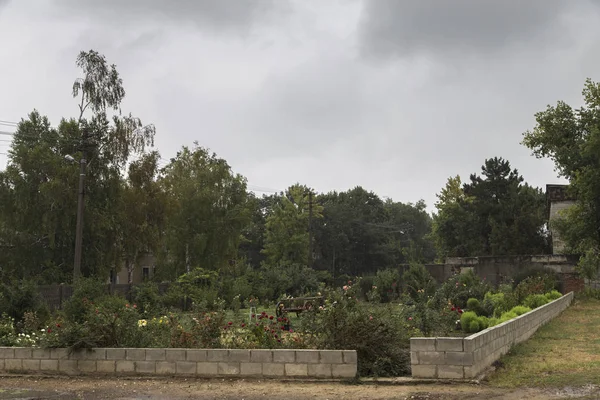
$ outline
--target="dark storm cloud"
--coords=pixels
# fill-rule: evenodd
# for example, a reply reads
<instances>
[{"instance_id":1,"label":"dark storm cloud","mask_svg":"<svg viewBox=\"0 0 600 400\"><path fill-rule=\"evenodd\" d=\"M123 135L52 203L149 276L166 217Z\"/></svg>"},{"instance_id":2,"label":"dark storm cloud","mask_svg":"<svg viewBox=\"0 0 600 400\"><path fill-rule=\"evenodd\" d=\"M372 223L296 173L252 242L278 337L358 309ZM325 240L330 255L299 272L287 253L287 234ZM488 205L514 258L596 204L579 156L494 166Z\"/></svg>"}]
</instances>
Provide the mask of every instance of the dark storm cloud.
<instances>
[{"instance_id":1,"label":"dark storm cloud","mask_svg":"<svg viewBox=\"0 0 600 400\"><path fill-rule=\"evenodd\" d=\"M150 20L161 25L188 23L202 29L217 31L231 31L241 33L248 33L255 25L270 22L278 15L285 12L288 7L287 2L272 0L238 0L234 1L212 0L174 0L170 1L160 0L106 0L102 1L94 0L57 0L56 4L60 7L76 13L80 17L118 24L134 24L139 21Z\"/></svg>"},{"instance_id":2,"label":"dark storm cloud","mask_svg":"<svg viewBox=\"0 0 600 400\"><path fill-rule=\"evenodd\" d=\"M563 18L572 10L582 7L599 6L600 0L583 0L579 1L565 0L451 0L378 0L364 2L363 16L360 28L361 50L364 56L385 57L395 56L399 57L410 56L421 53L468 56L474 53L487 54L505 50L510 47L523 46L542 40L548 42L564 39L564 31Z\"/></svg>"}]
</instances>

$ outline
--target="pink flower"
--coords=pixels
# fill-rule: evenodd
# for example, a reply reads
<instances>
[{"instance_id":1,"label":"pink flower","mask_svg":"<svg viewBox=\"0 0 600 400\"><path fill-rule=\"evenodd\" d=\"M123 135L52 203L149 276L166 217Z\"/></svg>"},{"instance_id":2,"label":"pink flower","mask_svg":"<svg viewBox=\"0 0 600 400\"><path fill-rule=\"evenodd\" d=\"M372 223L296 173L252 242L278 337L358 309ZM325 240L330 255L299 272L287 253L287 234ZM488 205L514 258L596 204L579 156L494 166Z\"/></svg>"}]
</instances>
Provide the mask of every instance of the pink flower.
<instances>
[{"instance_id":1,"label":"pink flower","mask_svg":"<svg viewBox=\"0 0 600 400\"><path fill-rule=\"evenodd\" d=\"M293 329L289 329L289 332L292 333L294 332Z\"/></svg>"},{"instance_id":2,"label":"pink flower","mask_svg":"<svg viewBox=\"0 0 600 400\"><path fill-rule=\"evenodd\" d=\"M369 320L373 320L373 317L371 316L369 316Z\"/></svg>"},{"instance_id":3,"label":"pink flower","mask_svg":"<svg viewBox=\"0 0 600 400\"><path fill-rule=\"evenodd\" d=\"M412 319L414 318L410 317L407 319L412 321Z\"/></svg>"},{"instance_id":4,"label":"pink flower","mask_svg":"<svg viewBox=\"0 0 600 400\"><path fill-rule=\"evenodd\" d=\"M348 286L344 285L343 288L344 291L347 291L348 290Z\"/></svg>"}]
</instances>

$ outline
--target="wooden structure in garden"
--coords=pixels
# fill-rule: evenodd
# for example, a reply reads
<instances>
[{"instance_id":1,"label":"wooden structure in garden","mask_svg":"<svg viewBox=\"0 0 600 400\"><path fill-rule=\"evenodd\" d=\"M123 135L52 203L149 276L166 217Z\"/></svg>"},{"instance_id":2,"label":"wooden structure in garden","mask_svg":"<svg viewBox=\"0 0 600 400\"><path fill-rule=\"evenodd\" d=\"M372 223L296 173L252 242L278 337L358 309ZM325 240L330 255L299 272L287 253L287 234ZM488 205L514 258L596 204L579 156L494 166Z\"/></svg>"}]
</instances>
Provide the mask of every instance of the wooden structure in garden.
<instances>
[{"instance_id":1,"label":"wooden structure in garden","mask_svg":"<svg viewBox=\"0 0 600 400\"><path fill-rule=\"evenodd\" d=\"M276 313L277 317L282 317L286 314L290 312L295 312L298 317L301 312L311 310L323 305L324 300L323 297L298 297L296 298L291 298L283 299L278 302L276 306Z\"/></svg>"}]
</instances>

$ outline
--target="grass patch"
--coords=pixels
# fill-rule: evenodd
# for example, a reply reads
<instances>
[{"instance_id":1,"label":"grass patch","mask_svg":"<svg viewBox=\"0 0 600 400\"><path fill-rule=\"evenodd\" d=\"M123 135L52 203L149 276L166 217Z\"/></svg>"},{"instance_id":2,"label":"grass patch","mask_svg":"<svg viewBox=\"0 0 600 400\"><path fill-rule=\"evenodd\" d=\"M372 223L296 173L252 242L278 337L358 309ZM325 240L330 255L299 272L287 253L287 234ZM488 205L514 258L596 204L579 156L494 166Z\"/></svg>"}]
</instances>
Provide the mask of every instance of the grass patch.
<instances>
[{"instance_id":1,"label":"grass patch","mask_svg":"<svg viewBox=\"0 0 600 400\"><path fill-rule=\"evenodd\" d=\"M577 299L566 311L549 323L538 330L534 336L527 341L516 346L506 355L501 360L504 366L493 373L488 378L490 383L495 386L502 387L552 387L575 386L590 384L600 384L600 341L599 337L600 327L600 300L590 299Z\"/></svg>"}]
</instances>

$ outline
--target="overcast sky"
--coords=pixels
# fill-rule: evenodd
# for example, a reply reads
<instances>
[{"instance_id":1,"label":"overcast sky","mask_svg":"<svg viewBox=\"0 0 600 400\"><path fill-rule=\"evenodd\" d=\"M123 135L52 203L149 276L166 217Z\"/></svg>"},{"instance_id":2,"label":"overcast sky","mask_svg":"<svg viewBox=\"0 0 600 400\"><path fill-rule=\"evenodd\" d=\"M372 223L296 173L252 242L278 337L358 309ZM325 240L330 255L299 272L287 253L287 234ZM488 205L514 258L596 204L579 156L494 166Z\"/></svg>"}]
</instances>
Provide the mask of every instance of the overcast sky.
<instances>
[{"instance_id":1,"label":"overcast sky","mask_svg":"<svg viewBox=\"0 0 600 400\"><path fill-rule=\"evenodd\" d=\"M535 159L520 143L523 132L534 127L534 113L562 99L578 107L585 77L600 81L600 0L297 0L168 0L0 0L0 120L18 121L35 108L57 124L61 117L76 116L77 106L71 95L72 82L78 73L74 61L79 50L96 49L119 68L128 95L122 108L157 126L157 146L164 158L172 157L181 145L191 145L195 140L227 160L234 169L248 178L250 189L281 190L298 181L319 191L344 190L360 185L397 201L415 202L423 198L430 207L449 176L459 174L466 180L471 172L478 172L485 159L496 156L506 158L535 186L559 182L551 162ZM1 141L0 152L6 153L8 143Z\"/></svg>"}]
</instances>

